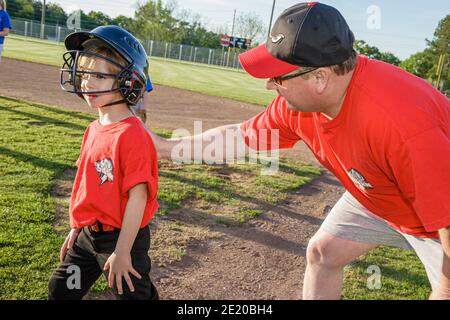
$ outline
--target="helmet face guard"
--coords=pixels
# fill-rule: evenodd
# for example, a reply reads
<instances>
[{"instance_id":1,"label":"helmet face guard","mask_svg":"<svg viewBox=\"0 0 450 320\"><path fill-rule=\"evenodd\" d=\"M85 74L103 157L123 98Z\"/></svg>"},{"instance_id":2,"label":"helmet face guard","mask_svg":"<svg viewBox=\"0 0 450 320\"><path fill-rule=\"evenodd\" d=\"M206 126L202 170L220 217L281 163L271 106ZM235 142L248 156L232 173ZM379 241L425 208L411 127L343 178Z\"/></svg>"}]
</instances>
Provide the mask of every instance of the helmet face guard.
<instances>
[{"instance_id":1,"label":"helmet face guard","mask_svg":"<svg viewBox=\"0 0 450 320\"><path fill-rule=\"evenodd\" d=\"M60 82L61 88L65 91L76 94L84 99L83 95L94 95L107 94L115 92L119 92L122 96L124 100L117 102L125 102L131 105L135 105L140 99L145 89L148 88L148 84L138 73L133 70L132 64L124 66L109 58L100 54L87 51L75 50L69 50L63 54L64 63L60 71ZM111 82L111 87L101 88L101 90L89 91L83 89L82 82L91 78L102 79L109 79ZM93 61L100 62L110 69L118 72L102 72L94 70L82 64Z\"/></svg>"}]
</instances>

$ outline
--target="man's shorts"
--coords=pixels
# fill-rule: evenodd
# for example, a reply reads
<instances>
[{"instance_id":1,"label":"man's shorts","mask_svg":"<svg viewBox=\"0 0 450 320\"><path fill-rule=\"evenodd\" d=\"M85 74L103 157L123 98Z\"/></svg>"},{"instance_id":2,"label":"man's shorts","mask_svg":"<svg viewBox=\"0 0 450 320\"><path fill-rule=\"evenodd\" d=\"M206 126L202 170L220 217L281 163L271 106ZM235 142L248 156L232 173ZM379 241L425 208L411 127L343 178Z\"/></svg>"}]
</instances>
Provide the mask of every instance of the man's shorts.
<instances>
[{"instance_id":1,"label":"man's shorts","mask_svg":"<svg viewBox=\"0 0 450 320\"><path fill-rule=\"evenodd\" d=\"M321 230L340 238L361 243L375 244L398 247L409 250L414 250L426 269L427 275L433 289L438 286L443 262L443 250L440 241L436 239L426 238L420 238L400 232L393 228L383 219L372 213L356 200L349 192L345 192L330 212L321 226Z\"/></svg>"}]
</instances>

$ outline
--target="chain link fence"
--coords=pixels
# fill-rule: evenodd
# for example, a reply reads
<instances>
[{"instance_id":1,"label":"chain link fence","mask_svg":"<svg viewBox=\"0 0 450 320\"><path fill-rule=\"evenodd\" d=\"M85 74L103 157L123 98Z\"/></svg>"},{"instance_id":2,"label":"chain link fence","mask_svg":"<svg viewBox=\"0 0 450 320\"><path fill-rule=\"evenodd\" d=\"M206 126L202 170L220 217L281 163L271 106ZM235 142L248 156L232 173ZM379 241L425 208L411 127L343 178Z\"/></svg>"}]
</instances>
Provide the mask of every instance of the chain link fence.
<instances>
[{"instance_id":1,"label":"chain link fence","mask_svg":"<svg viewBox=\"0 0 450 320\"><path fill-rule=\"evenodd\" d=\"M237 55L245 51L240 49L235 48L227 49L229 48L214 49L174 43L162 41L156 41L149 39L145 40L139 39L145 48L149 56L199 63L239 69L241 68ZM67 36L76 30L71 30L63 26L45 24L42 37L41 36L41 23L36 21L15 18L11 20L12 26L11 33L13 34L43 39L62 43ZM78 31L90 31L80 29Z\"/></svg>"}]
</instances>

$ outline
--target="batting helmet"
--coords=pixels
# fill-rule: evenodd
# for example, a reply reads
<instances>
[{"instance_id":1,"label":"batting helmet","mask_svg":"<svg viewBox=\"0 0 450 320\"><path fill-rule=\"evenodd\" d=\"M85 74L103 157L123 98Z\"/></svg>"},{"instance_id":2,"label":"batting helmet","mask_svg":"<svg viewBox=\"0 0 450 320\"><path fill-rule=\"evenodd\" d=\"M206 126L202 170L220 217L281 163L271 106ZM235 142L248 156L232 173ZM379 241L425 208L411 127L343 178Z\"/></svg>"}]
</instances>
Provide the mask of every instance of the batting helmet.
<instances>
[{"instance_id":1,"label":"batting helmet","mask_svg":"<svg viewBox=\"0 0 450 320\"><path fill-rule=\"evenodd\" d=\"M118 26L111 25L98 27L89 32L76 32L68 35L65 41L65 46L68 51L63 54L64 63L61 69L61 86L63 90L78 94L81 98L85 94L92 94L119 91L122 95L124 100L113 103L125 102L130 105L135 105L141 98L145 91L150 91L153 89L150 78L148 74L148 62L145 50L138 40L131 33ZM81 57L88 54L103 59L116 66L119 72L113 75L116 79L115 87L108 91L96 92L88 92L81 90L80 83L81 76L84 74L98 74L98 72L84 71L77 67ZM90 53L87 45L90 41L88 40L97 40L104 46L116 53L126 62L126 65L121 65L116 61L100 54Z\"/></svg>"}]
</instances>

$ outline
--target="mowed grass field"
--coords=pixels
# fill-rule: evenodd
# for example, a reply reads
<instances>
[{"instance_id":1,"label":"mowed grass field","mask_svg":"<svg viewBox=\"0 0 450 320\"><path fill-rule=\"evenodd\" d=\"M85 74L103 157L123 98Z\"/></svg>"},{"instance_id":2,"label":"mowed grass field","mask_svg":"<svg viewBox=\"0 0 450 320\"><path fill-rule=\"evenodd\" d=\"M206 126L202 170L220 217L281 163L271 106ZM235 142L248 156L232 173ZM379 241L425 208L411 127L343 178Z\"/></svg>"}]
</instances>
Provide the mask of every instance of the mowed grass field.
<instances>
[{"instance_id":1,"label":"mowed grass field","mask_svg":"<svg viewBox=\"0 0 450 320\"><path fill-rule=\"evenodd\" d=\"M179 88L207 94L260 105L267 105L275 97L275 93L265 89L265 81L251 77L241 70L210 66L203 64L186 62L152 57L150 60L150 65L149 72L154 83L166 86ZM62 55L65 50L63 45L53 42L37 40L32 38L19 37L14 35L8 38L5 42L3 56L26 61L51 65L61 67L63 62Z\"/></svg>"},{"instance_id":2,"label":"mowed grass field","mask_svg":"<svg viewBox=\"0 0 450 320\"><path fill-rule=\"evenodd\" d=\"M68 194L62 197L55 196L55 189L61 181L70 182L75 170L74 166L85 127L94 119L91 115L0 97L0 299L45 299L46 284L53 268L57 265L59 248L68 229L67 220ZM275 203L286 197L289 191L299 187L317 174L318 170L289 159L284 159L280 176L268 177L259 175L262 166L176 166L161 162L160 200L162 209L155 220L153 246L160 249L153 253L155 262L164 265L181 257L190 241L207 239L214 236L209 230L213 224L237 225L260 214L265 208L255 203ZM380 247L346 268L343 299L425 299L430 290L423 267L414 253L392 248ZM151 59L152 75L155 83L171 86L263 105L267 104L272 97L264 89L264 82L254 80L242 72L206 66L159 59ZM34 62L60 66L63 47L45 42L8 38L5 47L5 56ZM381 289L370 290L367 286L371 274L367 273L368 266L377 265L381 268ZM178 211L187 203L197 209L187 216ZM102 292L107 286L100 280L93 291ZM209 80L216 77L227 80L222 84ZM246 195L238 197L237 189L246 191ZM159 130L160 134L167 135L171 133ZM202 81L208 85L198 85L197 81Z\"/></svg>"}]
</instances>

